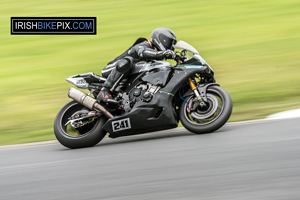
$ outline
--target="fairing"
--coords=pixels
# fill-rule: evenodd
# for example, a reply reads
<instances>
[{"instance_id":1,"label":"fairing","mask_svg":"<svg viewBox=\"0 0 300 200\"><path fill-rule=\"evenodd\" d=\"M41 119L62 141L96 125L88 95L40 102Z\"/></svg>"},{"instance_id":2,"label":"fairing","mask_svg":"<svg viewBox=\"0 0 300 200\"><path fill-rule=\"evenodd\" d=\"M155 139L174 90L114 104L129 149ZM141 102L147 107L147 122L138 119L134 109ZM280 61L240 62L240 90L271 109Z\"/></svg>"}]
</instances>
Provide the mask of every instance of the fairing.
<instances>
[{"instance_id":1,"label":"fairing","mask_svg":"<svg viewBox=\"0 0 300 200\"><path fill-rule=\"evenodd\" d=\"M164 77L168 80L166 85L164 86L155 94L150 102L146 102L140 101L135 104L129 113L126 113L120 116L116 116L113 118L108 120L104 126L105 131L109 133L112 138L128 135L139 134L147 132L157 131L177 127L178 122L178 118L174 107L172 102L175 95L183 83L187 81L188 78L196 73L204 73L208 72L208 66L200 66L188 67L182 66L177 68L172 67L167 67L167 73L169 73L169 77ZM114 131L114 122L119 121L123 121L125 120L130 121L130 128L116 131ZM171 74L168 70L173 72Z\"/></svg>"}]
</instances>

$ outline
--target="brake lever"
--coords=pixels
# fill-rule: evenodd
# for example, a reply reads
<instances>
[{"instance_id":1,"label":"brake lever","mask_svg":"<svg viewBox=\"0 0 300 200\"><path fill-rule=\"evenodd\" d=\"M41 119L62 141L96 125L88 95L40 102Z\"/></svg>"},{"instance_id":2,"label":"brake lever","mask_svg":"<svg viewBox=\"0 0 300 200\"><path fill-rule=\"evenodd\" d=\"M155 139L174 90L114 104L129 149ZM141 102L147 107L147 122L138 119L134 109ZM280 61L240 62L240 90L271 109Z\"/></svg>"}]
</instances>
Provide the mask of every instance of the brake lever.
<instances>
[{"instance_id":1,"label":"brake lever","mask_svg":"<svg viewBox=\"0 0 300 200\"><path fill-rule=\"evenodd\" d=\"M177 62L177 65L182 63L183 61L184 63L185 57L180 55L176 54L176 56L174 60Z\"/></svg>"}]
</instances>

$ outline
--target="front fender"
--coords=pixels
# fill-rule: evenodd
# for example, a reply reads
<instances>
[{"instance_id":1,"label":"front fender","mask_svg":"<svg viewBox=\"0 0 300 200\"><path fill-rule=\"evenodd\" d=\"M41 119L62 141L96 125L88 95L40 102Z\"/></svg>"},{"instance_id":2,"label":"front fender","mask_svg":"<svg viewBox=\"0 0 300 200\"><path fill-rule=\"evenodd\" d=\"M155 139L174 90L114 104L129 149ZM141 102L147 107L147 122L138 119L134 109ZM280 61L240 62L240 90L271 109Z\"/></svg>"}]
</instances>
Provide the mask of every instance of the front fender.
<instances>
[{"instance_id":1,"label":"front fender","mask_svg":"<svg viewBox=\"0 0 300 200\"><path fill-rule=\"evenodd\" d=\"M214 86L212 85L220 86L219 84L213 83L209 83L207 84L200 84L197 88L200 95L206 103L207 101L206 91L209 86ZM183 96L183 98L193 95L194 95L194 91L193 93L192 89L189 89Z\"/></svg>"}]
</instances>

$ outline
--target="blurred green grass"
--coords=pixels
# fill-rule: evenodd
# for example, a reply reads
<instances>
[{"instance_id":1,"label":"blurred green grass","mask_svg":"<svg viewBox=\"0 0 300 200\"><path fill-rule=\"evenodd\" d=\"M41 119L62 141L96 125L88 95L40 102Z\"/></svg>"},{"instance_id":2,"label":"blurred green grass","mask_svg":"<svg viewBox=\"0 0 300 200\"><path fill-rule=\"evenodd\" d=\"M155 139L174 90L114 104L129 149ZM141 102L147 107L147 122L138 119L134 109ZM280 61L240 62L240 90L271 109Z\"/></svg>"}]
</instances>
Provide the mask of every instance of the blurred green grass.
<instances>
[{"instance_id":1,"label":"blurred green grass","mask_svg":"<svg viewBox=\"0 0 300 200\"><path fill-rule=\"evenodd\" d=\"M65 78L71 75L83 73L91 71L100 74L101 69L112 59L117 56L130 46L139 37L149 37L152 30L158 27L167 27L173 30L179 39L183 40L193 45L213 68L215 72L217 82L231 94L234 106L231 121L245 120L261 118L276 112L300 107L300 70L299 66L300 44L300 2L296 0L282 0L262 1L255 0L201 1L197 0L187 1L162 0L148 1L135 0L123 1L82 0L72 1L68 0L38 1L2 0L0 10L0 61L1 65L0 82L0 145L21 143L55 139L52 128L56 114L63 105L70 100L67 96L68 89L71 85L65 82ZM25 16L65 17L69 16L82 17L90 16L97 17L97 35L10 35L10 17L27 17Z\"/></svg>"}]
</instances>

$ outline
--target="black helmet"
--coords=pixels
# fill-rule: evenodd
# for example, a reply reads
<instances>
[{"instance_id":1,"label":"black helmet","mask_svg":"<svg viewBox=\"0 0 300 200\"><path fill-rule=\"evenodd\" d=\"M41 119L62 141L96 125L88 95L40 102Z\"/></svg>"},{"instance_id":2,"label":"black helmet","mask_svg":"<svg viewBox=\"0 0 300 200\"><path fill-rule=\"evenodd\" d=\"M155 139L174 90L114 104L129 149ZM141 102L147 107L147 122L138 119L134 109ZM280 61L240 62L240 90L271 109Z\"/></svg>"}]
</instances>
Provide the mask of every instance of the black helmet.
<instances>
[{"instance_id":1,"label":"black helmet","mask_svg":"<svg viewBox=\"0 0 300 200\"><path fill-rule=\"evenodd\" d=\"M177 41L175 33L171 30L167 28L156 28L151 34L151 42L153 46L155 46L158 50L163 51L167 50L168 49L172 49L173 51L173 45L175 45Z\"/></svg>"}]
</instances>

